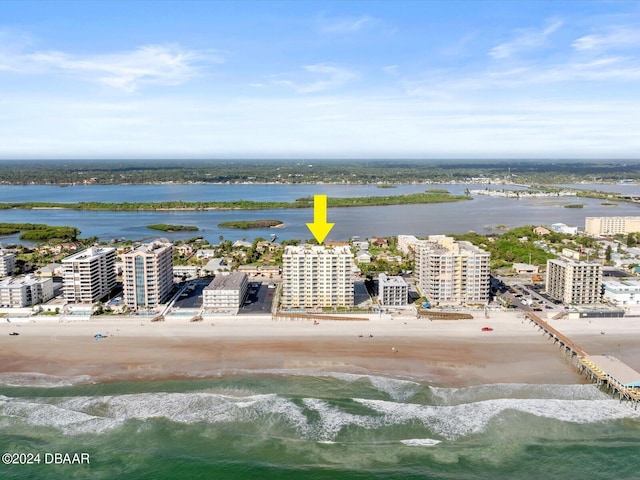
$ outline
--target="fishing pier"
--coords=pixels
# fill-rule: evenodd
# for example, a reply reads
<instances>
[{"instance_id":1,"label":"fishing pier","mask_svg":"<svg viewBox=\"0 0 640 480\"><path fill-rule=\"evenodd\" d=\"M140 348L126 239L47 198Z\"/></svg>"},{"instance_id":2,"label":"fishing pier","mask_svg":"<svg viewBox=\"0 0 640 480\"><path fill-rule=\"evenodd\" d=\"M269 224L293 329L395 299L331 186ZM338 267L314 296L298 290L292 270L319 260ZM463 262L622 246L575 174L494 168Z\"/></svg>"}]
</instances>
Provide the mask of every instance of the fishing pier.
<instances>
[{"instance_id":1,"label":"fishing pier","mask_svg":"<svg viewBox=\"0 0 640 480\"><path fill-rule=\"evenodd\" d=\"M619 397L620 401L627 400L631 402L636 410L640 399L640 373L636 371L613 356L607 355L590 355L580 346L536 315L528 311L525 316L558 346L571 361L575 360L579 372L585 374L589 380L612 393L614 397Z\"/></svg>"}]
</instances>

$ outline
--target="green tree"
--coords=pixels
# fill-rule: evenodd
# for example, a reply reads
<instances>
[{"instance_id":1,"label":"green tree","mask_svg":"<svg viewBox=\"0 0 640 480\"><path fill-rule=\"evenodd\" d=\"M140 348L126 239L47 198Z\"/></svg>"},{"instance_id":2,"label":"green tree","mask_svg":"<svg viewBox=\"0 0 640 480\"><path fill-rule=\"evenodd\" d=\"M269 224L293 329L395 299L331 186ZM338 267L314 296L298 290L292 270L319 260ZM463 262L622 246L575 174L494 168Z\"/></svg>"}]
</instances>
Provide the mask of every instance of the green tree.
<instances>
[{"instance_id":1,"label":"green tree","mask_svg":"<svg viewBox=\"0 0 640 480\"><path fill-rule=\"evenodd\" d=\"M605 252L605 258L607 262L611 262L612 250L613 252L611 245L608 245Z\"/></svg>"}]
</instances>

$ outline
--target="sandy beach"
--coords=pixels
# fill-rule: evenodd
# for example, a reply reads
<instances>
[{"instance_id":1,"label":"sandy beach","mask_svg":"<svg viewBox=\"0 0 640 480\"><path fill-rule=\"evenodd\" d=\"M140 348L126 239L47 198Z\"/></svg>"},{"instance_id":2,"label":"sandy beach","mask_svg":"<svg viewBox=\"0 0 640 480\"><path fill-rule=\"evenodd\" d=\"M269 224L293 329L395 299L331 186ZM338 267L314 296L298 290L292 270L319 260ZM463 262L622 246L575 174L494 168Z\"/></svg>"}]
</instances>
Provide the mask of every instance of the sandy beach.
<instances>
[{"instance_id":1,"label":"sandy beach","mask_svg":"<svg viewBox=\"0 0 640 480\"><path fill-rule=\"evenodd\" d=\"M0 378L36 373L91 382L216 376L242 371L266 372L295 371L307 372L320 371L357 372L416 379L443 386L459 386L496 383L545 383L574 384L586 381L552 343L518 313L500 312L472 320L432 321L411 316L371 316L365 321L326 321L288 320L274 321L269 317L207 317L201 322L190 323L186 318L170 318L164 322L151 323L149 319L108 317L83 321L41 319L21 321L3 319L0 329ZM640 372L640 319L551 320L552 325L580 344L591 354L613 354ZM482 326L491 326L494 331L482 332ZM99 332L106 338L98 340L93 338ZM21 335L10 336L11 331Z\"/></svg>"}]
</instances>

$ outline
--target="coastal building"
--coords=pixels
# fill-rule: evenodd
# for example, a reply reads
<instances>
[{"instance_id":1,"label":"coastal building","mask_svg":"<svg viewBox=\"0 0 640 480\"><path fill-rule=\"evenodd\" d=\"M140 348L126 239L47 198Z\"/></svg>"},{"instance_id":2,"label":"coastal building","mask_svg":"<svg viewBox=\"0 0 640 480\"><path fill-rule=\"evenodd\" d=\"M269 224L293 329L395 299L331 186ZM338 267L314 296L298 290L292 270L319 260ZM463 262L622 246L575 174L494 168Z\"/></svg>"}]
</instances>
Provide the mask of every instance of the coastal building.
<instances>
[{"instance_id":1,"label":"coastal building","mask_svg":"<svg viewBox=\"0 0 640 480\"><path fill-rule=\"evenodd\" d=\"M178 279L182 280L198 278L199 274L199 267L194 265L173 265L173 276Z\"/></svg>"},{"instance_id":2,"label":"coastal building","mask_svg":"<svg viewBox=\"0 0 640 480\"><path fill-rule=\"evenodd\" d=\"M578 227L569 226L563 223L556 223L551 225L551 229L555 232L560 233L572 235L576 235L578 231Z\"/></svg>"},{"instance_id":3,"label":"coastal building","mask_svg":"<svg viewBox=\"0 0 640 480\"><path fill-rule=\"evenodd\" d=\"M404 255L408 255L415 252L417 247L422 240L419 239L413 235L397 235L397 249L403 253Z\"/></svg>"},{"instance_id":4,"label":"coastal building","mask_svg":"<svg viewBox=\"0 0 640 480\"><path fill-rule=\"evenodd\" d=\"M361 250L356 253L355 258L358 264L366 264L371 263L372 259L372 255L367 251L365 250Z\"/></svg>"},{"instance_id":5,"label":"coastal building","mask_svg":"<svg viewBox=\"0 0 640 480\"><path fill-rule=\"evenodd\" d=\"M513 263L512 267L516 274L535 274L539 273L539 268L537 265L533 265L524 263Z\"/></svg>"},{"instance_id":6,"label":"coastal building","mask_svg":"<svg viewBox=\"0 0 640 480\"><path fill-rule=\"evenodd\" d=\"M542 235L542 236L550 234L551 232L550 230L542 226L538 226L533 229L533 232L538 235Z\"/></svg>"},{"instance_id":7,"label":"coastal building","mask_svg":"<svg viewBox=\"0 0 640 480\"><path fill-rule=\"evenodd\" d=\"M0 250L0 277L3 277L12 275L15 269L15 265L16 255L12 253L5 250Z\"/></svg>"},{"instance_id":8,"label":"coastal building","mask_svg":"<svg viewBox=\"0 0 640 480\"><path fill-rule=\"evenodd\" d=\"M441 235L432 235L427 240L418 242L415 258L417 285L421 293L433 304L449 305L470 304L487 304L489 299L490 269L490 254L466 241L457 242L453 238Z\"/></svg>"},{"instance_id":9,"label":"coastal building","mask_svg":"<svg viewBox=\"0 0 640 480\"><path fill-rule=\"evenodd\" d=\"M173 287L173 246L168 240L161 240L141 245L123 255L124 263L124 273L123 286L125 303L132 309L151 309L156 307L167 299Z\"/></svg>"},{"instance_id":10,"label":"coastal building","mask_svg":"<svg viewBox=\"0 0 640 480\"><path fill-rule=\"evenodd\" d=\"M116 280L115 259L115 249L110 247L90 247L90 248L74 254L62 260L64 270L63 277L63 289L66 300L70 303L94 303L106 296L115 285Z\"/></svg>"},{"instance_id":11,"label":"coastal building","mask_svg":"<svg viewBox=\"0 0 640 480\"><path fill-rule=\"evenodd\" d=\"M636 306L640 305L640 280L634 279L630 280L608 280L603 282L604 292L603 298L609 302L619 306Z\"/></svg>"},{"instance_id":12,"label":"coastal building","mask_svg":"<svg viewBox=\"0 0 640 480\"><path fill-rule=\"evenodd\" d=\"M333 247L305 245L299 246L287 246L283 255L283 282L281 298L281 305L285 308L303 308L354 307L354 284L352 272L354 266L353 255L348 246L337 246Z\"/></svg>"},{"instance_id":13,"label":"coastal building","mask_svg":"<svg viewBox=\"0 0 640 480\"><path fill-rule=\"evenodd\" d=\"M624 217L585 217L585 233L593 235L610 235L635 233L640 232L640 216L628 216Z\"/></svg>"},{"instance_id":14,"label":"coastal building","mask_svg":"<svg viewBox=\"0 0 640 480\"><path fill-rule=\"evenodd\" d=\"M409 286L403 278L399 276L388 276L382 272L378 277L378 301L381 306L405 306L408 302Z\"/></svg>"},{"instance_id":15,"label":"coastal building","mask_svg":"<svg viewBox=\"0 0 640 480\"><path fill-rule=\"evenodd\" d=\"M223 274L216 276L208 286L203 289L203 307L207 310L236 310L243 305L248 289L248 275L238 272L234 272L227 274Z\"/></svg>"},{"instance_id":16,"label":"coastal building","mask_svg":"<svg viewBox=\"0 0 640 480\"><path fill-rule=\"evenodd\" d=\"M0 307L7 307L20 308L30 306L45 302L53 298L54 294L53 282L51 278L39 278L33 275L29 275L22 277L13 277L0 280Z\"/></svg>"},{"instance_id":17,"label":"coastal building","mask_svg":"<svg viewBox=\"0 0 640 480\"><path fill-rule=\"evenodd\" d=\"M278 278L281 272L280 266L274 265L242 265L237 268L238 272L244 273L251 277L255 277Z\"/></svg>"},{"instance_id":18,"label":"coastal building","mask_svg":"<svg viewBox=\"0 0 640 480\"><path fill-rule=\"evenodd\" d=\"M601 298L602 280L602 276L603 268L601 263L558 259L551 259L547 261L546 282L546 289L548 294L553 298L568 304L586 305L599 303Z\"/></svg>"}]
</instances>

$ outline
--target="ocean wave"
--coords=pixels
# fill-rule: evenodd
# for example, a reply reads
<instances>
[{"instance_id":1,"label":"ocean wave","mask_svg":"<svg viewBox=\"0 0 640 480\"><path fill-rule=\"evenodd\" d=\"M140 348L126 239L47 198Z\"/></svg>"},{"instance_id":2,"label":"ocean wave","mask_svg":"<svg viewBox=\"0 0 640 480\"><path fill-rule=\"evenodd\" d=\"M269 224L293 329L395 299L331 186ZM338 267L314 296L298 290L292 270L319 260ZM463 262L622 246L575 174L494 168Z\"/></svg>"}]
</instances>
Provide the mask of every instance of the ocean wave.
<instances>
[{"instance_id":1,"label":"ocean wave","mask_svg":"<svg viewBox=\"0 0 640 480\"><path fill-rule=\"evenodd\" d=\"M393 399L397 401L407 401L417 393L422 385L413 381L397 379L390 377L379 376L363 374L358 374L335 372L330 372L325 375L350 383L363 379L367 379L374 388L387 394Z\"/></svg>"},{"instance_id":2,"label":"ocean wave","mask_svg":"<svg viewBox=\"0 0 640 480\"><path fill-rule=\"evenodd\" d=\"M456 388L430 387L431 395L434 401L441 405L458 405L464 403L470 403L479 401L505 398L536 399L588 400L601 400L611 398L594 384L559 385L555 384L522 384L510 383L508 384L490 384Z\"/></svg>"},{"instance_id":3,"label":"ocean wave","mask_svg":"<svg viewBox=\"0 0 640 480\"><path fill-rule=\"evenodd\" d=\"M400 442L405 445L410 446L434 446L442 442L439 440L427 438L425 439L409 439L401 440Z\"/></svg>"},{"instance_id":4,"label":"ocean wave","mask_svg":"<svg viewBox=\"0 0 640 480\"><path fill-rule=\"evenodd\" d=\"M577 424L595 423L623 419L640 419L640 412L630 408L629 404L621 403L612 399L596 400L529 399L508 399L502 398L448 406L410 404L366 399L353 399L357 402L383 415L385 424L400 424L414 422L420 422L431 431L447 439L453 440L484 431L490 422L509 411L529 414L538 417Z\"/></svg>"},{"instance_id":5,"label":"ocean wave","mask_svg":"<svg viewBox=\"0 0 640 480\"><path fill-rule=\"evenodd\" d=\"M83 375L68 377L62 377L35 372L8 372L6 373L0 373L0 385L10 387L37 387L50 388L72 386L84 383L90 383L92 377L87 375Z\"/></svg>"},{"instance_id":6,"label":"ocean wave","mask_svg":"<svg viewBox=\"0 0 640 480\"><path fill-rule=\"evenodd\" d=\"M348 442L358 437L360 430L394 431L395 441L399 441L397 427L408 428L414 440L420 438L456 440L496 428L505 429L505 435L529 435L531 430L542 431L550 425L535 418L575 424L592 424L623 419L640 420L640 411L600 393L595 394L586 386L552 386L560 390L559 397L568 397L570 392L592 398L501 398L446 405L431 405L362 398L331 400L312 397L293 399L276 393L247 395L204 392L174 393L146 393L106 396L46 397L29 399L0 396L0 426L15 425L53 427L66 434L99 433L121 426L132 419L144 421L159 418L186 424L204 423L213 425L235 423L244 424L261 436L279 436L319 442ZM472 391L484 395L482 391L464 389L464 395L458 395L455 399L467 398ZM509 395L519 392L522 387L504 387ZM549 392L539 389L545 396Z\"/></svg>"}]
</instances>

